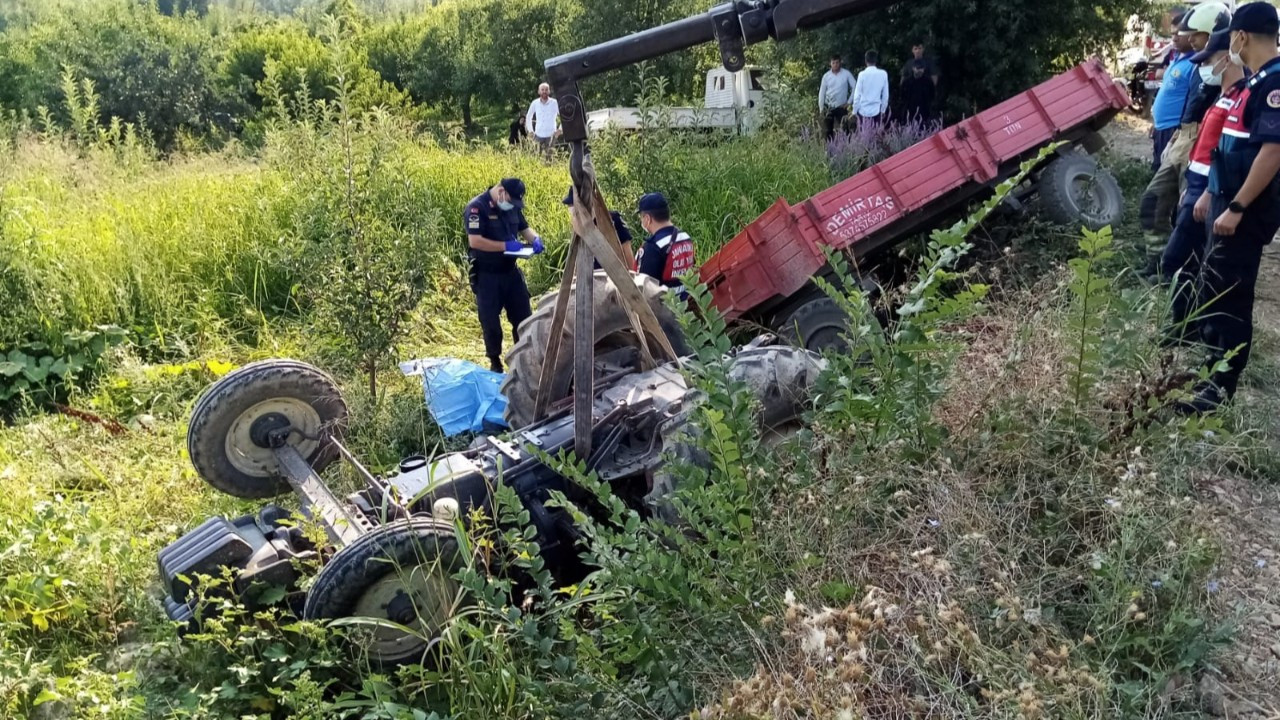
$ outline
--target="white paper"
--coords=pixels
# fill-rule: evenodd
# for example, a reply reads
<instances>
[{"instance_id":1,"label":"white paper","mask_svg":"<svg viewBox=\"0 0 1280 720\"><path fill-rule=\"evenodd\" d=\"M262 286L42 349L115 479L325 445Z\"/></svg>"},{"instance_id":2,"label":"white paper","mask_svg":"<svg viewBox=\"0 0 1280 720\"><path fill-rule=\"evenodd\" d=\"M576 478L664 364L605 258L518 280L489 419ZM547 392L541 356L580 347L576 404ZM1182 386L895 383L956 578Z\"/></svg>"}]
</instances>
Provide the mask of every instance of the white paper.
<instances>
[{"instance_id":1,"label":"white paper","mask_svg":"<svg viewBox=\"0 0 1280 720\"><path fill-rule=\"evenodd\" d=\"M531 257L535 254L533 248L527 246L518 251L505 251L504 254L508 256L523 258Z\"/></svg>"}]
</instances>

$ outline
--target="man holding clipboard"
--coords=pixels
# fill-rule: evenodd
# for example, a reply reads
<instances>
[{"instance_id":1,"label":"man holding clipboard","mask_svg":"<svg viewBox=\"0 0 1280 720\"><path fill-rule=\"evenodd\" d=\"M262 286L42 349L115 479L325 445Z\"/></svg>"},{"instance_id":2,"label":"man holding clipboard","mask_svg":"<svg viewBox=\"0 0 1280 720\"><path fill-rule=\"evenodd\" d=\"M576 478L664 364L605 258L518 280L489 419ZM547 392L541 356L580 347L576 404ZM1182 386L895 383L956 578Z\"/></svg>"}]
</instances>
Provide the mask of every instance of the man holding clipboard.
<instances>
[{"instance_id":1,"label":"man holding clipboard","mask_svg":"<svg viewBox=\"0 0 1280 720\"><path fill-rule=\"evenodd\" d=\"M530 228L522 212L526 185L518 178L506 178L469 202L462 217L468 236L471 287L477 298L477 308L487 356L493 372L503 372L501 315L504 310L512 327L513 341L518 341L518 326L531 315L530 295L522 273L517 266L517 258L526 258L543 252L544 247L539 235Z\"/></svg>"}]
</instances>

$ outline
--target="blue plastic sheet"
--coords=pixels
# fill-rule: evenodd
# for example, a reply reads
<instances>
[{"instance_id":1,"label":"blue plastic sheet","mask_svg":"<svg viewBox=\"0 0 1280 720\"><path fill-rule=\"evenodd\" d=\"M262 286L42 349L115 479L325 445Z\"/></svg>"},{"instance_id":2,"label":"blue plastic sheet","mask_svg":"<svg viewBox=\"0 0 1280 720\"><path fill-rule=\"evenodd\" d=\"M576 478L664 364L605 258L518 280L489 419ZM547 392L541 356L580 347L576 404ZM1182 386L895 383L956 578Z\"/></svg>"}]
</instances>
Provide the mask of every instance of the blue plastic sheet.
<instances>
[{"instance_id":1,"label":"blue plastic sheet","mask_svg":"<svg viewBox=\"0 0 1280 720\"><path fill-rule=\"evenodd\" d=\"M490 371L468 361L448 358L428 358L402 364L401 369L408 375L421 374L426 403L429 411L446 436L450 437L466 432L496 431L508 427L503 417L508 402L499 392L504 375Z\"/></svg>"}]
</instances>

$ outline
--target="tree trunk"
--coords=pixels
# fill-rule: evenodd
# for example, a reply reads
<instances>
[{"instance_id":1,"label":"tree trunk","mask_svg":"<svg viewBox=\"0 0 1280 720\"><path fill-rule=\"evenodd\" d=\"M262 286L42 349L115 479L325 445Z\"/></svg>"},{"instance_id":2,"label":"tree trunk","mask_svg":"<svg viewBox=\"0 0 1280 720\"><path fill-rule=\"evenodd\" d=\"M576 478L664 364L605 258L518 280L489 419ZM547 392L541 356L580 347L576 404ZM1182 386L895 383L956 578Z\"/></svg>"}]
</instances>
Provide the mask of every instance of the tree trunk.
<instances>
[{"instance_id":1,"label":"tree trunk","mask_svg":"<svg viewBox=\"0 0 1280 720\"><path fill-rule=\"evenodd\" d=\"M472 106L471 108L472 96L469 94L463 96L461 103L461 107L463 118L464 129L470 130L473 122L472 117Z\"/></svg>"},{"instance_id":2,"label":"tree trunk","mask_svg":"<svg viewBox=\"0 0 1280 720\"><path fill-rule=\"evenodd\" d=\"M377 361L375 357L371 357L366 360L366 367L369 383L369 390L371 398L376 406L377 402Z\"/></svg>"}]
</instances>

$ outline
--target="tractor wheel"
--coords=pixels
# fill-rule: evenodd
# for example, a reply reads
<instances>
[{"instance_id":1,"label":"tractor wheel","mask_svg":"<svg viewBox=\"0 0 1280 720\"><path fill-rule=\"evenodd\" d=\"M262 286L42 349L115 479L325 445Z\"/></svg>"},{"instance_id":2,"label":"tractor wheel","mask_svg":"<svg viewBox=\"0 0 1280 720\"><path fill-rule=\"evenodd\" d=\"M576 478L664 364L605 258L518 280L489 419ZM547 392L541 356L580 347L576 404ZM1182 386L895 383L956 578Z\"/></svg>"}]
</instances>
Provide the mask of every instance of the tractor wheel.
<instances>
[{"instance_id":1,"label":"tractor wheel","mask_svg":"<svg viewBox=\"0 0 1280 720\"><path fill-rule=\"evenodd\" d=\"M1123 194L1115 178L1107 171L1099 167L1092 157L1074 151L1051 161L1041 174L1039 180L1040 203L1046 217L1056 223L1077 228L1084 226L1095 231L1107 226L1117 227L1122 220L1125 204Z\"/></svg>"},{"instance_id":2,"label":"tractor wheel","mask_svg":"<svg viewBox=\"0 0 1280 720\"><path fill-rule=\"evenodd\" d=\"M452 524L427 517L416 517L383 525L343 548L321 569L307 595L302 617L309 620L335 620L345 618L366 618L371 622L350 621L349 637L367 652L367 657L376 666L387 668L422 661L462 602L464 596L453 574L462 567L463 557Z\"/></svg>"},{"instance_id":3,"label":"tractor wheel","mask_svg":"<svg viewBox=\"0 0 1280 720\"><path fill-rule=\"evenodd\" d=\"M318 472L338 457L326 436L341 437L346 429L348 411L337 384L330 376L310 365L292 360L267 360L242 367L216 382L203 393L193 411L187 435L188 453L197 473L214 488L239 498L254 499L275 497L288 491L289 485L280 477L278 463L263 433L287 424L294 429L287 441Z\"/></svg>"},{"instance_id":4,"label":"tractor wheel","mask_svg":"<svg viewBox=\"0 0 1280 720\"><path fill-rule=\"evenodd\" d=\"M789 346L769 346L742 351L729 361L728 373L731 379L744 383L758 401L760 413L758 418L761 431L767 436L784 436L794 431L810 397L812 388L826 363L813 352ZM668 523L677 524L679 519L670 500L677 488L678 477L663 466L653 472L653 486L644 501L654 515ZM710 462L704 452L696 446L696 442L686 438L672 448L671 453L679 462L706 467Z\"/></svg>"},{"instance_id":5,"label":"tractor wheel","mask_svg":"<svg viewBox=\"0 0 1280 720\"><path fill-rule=\"evenodd\" d=\"M831 298L824 295L817 295L798 307L782 316L775 324L775 329L784 340L798 347L820 353L828 349L841 353L849 351L846 336L849 326L849 317Z\"/></svg>"},{"instance_id":6,"label":"tractor wheel","mask_svg":"<svg viewBox=\"0 0 1280 720\"><path fill-rule=\"evenodd\" d=\"M519 327L519 340L507 355L508 372L501 389L508 402L505 417L512 429L521 428L533 423L537 393L550 336L557 293L546 294L539 302L537 311ZM639 347L639 342L623 307L620 293L603 271L596 271L593 298L595 307L594 324L595 346L597 354L629 347ZM675 314L663 303L664 286L646 275L634 274L632 279L657 317L659 325L677 354L683 356L689 352ZM573 375L572 351L574 300L571 296L566 308L568 315L564 327L564 335L553 375L563 381ZM647 338L650 349L657 351L657 338Z\"/></svg>"}]
</instances>

